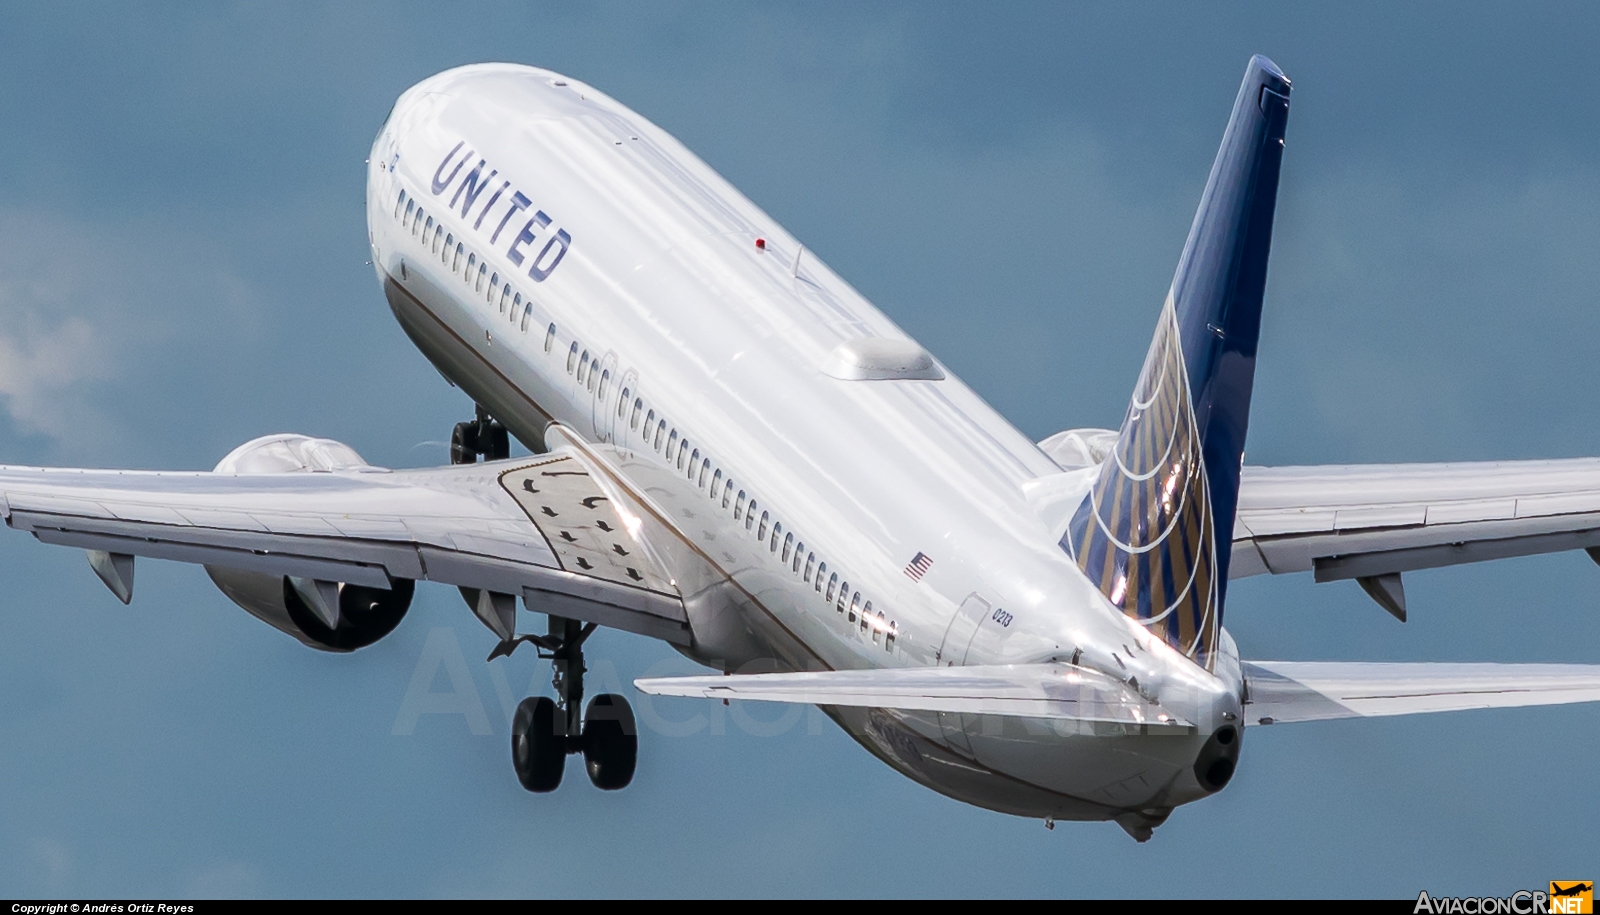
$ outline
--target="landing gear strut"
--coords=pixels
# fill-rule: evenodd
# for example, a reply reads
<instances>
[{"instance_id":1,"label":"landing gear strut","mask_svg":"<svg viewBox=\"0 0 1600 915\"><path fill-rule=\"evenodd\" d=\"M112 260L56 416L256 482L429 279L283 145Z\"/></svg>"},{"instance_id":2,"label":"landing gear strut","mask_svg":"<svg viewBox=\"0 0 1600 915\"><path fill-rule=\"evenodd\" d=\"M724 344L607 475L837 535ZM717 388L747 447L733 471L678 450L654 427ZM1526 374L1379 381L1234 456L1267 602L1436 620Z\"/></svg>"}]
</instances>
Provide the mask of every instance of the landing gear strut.
<instances>
[{"instance_id":1,"label":"landing gear strut","mask_svg":"<svg viewBox=\"0 0 1600 915\"><path fill-rule=\"evenodd\" d=\"M603 790L617 790L630 784L636 767L638 742L634 716L624 696L606 693L593 697L581 717L584 667L582 645L596 626L552 615L549 619L549 635L543 638L524 637L548 651L554 670L552 683L559 699L528 697L518 706L512 726L512 754L514 768L522 785L529 791L544 793L555 790L561 782L567 754L582 754L591 783Z\"/></svg>"},{"instance_id":2,"label":"landing gear strut","mask_svg":"<svg viewBox=\"0 0 1600 915\"><path fill-rule=\"evenodd\" d=\"M474 464L481 455L486 460L504 459L510 456L509 434L505 426L492 418L483 406L476 406L476 420L456 424L451 436L450 455L452 464Z\"/></svg>"}]
</instances>

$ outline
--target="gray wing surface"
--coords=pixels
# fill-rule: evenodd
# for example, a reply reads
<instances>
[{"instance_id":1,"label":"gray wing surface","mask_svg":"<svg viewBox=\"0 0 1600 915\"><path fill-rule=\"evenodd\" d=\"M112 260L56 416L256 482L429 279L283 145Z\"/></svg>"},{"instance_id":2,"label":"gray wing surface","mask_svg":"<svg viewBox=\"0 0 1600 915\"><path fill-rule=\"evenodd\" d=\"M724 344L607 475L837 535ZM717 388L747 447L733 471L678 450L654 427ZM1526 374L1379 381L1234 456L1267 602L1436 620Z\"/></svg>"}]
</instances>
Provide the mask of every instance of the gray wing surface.
<instances>
[{"instance_id":1,"label":"gray wing surface","mask_svg":"<svg viewBox=\"0 0 1600 915\"><path fill-rule=\"evenodd\" d=\"M1372 592L1375 580L1408 571L1509 557L1600 547L1600 458L1551 461L1243 468L1229 577L1311 571L1318 582L1357 578Z\"/></svg>"},{"instance_id":2,"label":"gray wing surface","mask_svg":"<svg viewBox=\"0 0 1600 915\"><path fill-rule=\"evenodd\" d=\"M1244 663L1247 698L1245 713L1249 724L1268 724L1462 710L1564 704L1600 700L1600 666L1551 664L1315 662L1258 661Z\"/></svg>"},{"instance_id":3,"label":"gray wing surface","mask_svg":"<svg viewBox=\"0 0 1600 915\"><path fill-rule=\"evenodd\" d=\"M530 608L686 644L689 637L683 602L662 562L634 538L640 522L611 481L584 452L568 447L528 458L418 470L235 474L0 467L0 509L7 524L45 542L107 553L193 562L266 573L387 588L397 579L426 580L523 597Z\"/></svg>"}]
</instances>

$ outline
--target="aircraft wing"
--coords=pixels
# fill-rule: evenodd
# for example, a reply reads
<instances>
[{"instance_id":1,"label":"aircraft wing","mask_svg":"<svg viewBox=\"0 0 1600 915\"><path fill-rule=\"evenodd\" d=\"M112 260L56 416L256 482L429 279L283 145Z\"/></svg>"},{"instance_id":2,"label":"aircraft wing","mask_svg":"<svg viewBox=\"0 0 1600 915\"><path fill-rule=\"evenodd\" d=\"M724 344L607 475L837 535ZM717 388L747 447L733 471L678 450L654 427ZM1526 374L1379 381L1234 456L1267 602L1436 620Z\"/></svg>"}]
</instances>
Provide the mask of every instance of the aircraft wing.
<instances>
[{"instance_id":1,"label":"aircraft wing","mask_svg":"<svg viewBox=\"0 0 1600 915\"><path fill-rule=\"evenodd\" d=\"M1190 723L1179 718L1101 673L1061 664L1028 664L955 667L904 668L638 679L634 686L647 694L894 709L1094 721L1157 727L1191 727Z\"/></svg>"},{"instance_id":2,"label":"aircraft wing","mask_svg":"<svg viewBox=\"0 0 1600 915\"><path fill-rule=\"evenodd\" d=\"M1234 532L1230 579L1264 573L1313 572L1317 582L1355 578L1384 607L1404 620L1404 598L1399 573L1428 568L1533 554L1600 547L1600 458L1511 462L1243 468Z\"/></svg>"},{"instance_id":3,"label":"aircraft wing","mask_svg":"<svg viewBox=\"0 0 1600 915\"><path fill-rule=\"evenodd\" d=\"M504 639L515 625L515 597L521 596L531 609L687 644L689 636L682 599L662 561L639 538L644 513L586 449L570 444L529 458L427 469L239 474L0 467L0 511L9 527L31 533L42 542L100 552L98 572L118 592L115 556L129 572L122 592L131 593L132 555L199 563L323 582L343 582L387 590L396 579L430 580L510 597L478 612L481 619Z\"/></svg>"},{"instance_id":4,"label":"aircraft wing","mask_svg":"<svg viewBox=\"0 0 1600 915\"><path fill-rule=\"evenodd\" d=\"M1447 663L1290 662L1261 661L1244 663L1247 698L1245 713L1248 724L1265 724L1473 709L1565 704L1600 700L1600 665Z\"/></svg>"}]
</instances>

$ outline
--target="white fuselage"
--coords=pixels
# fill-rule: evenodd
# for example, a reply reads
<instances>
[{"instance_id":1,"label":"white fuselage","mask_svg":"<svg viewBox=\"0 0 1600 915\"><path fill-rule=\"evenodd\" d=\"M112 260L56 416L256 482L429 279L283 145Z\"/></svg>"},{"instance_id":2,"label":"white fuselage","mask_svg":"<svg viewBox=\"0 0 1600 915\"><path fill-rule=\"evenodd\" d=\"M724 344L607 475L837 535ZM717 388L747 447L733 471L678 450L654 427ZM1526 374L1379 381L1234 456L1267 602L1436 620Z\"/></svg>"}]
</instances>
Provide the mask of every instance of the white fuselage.
<instances>
[{"instance_id":1,"label":"white fuselage","mask_svg":"<svg viewBox=\"0 0 1600 915\"><path fill-rule=\"evenodd\" d=\"M1207 794L1189 770L1206 739L1240 712L1239 666L1229 639L1210 672L1180 656L1108 603L1057 544L1067 517L1051 508L1081 496L1095 471L1063 470L945 368L943 380L841 380L821 370L837 345L867 337L911 339L733 187L664 131L593 88L546 70L482 64L441 73L403 94L374 144L366 202L374 265L402 327L442 372L535 449L553 420L590 442L620 469L725 583L691 608L695 660L726 670L819 669L1070 661L1128 680L1199 726L1185 737L1154 737L1120 725L1061 727L1040 721L842 709L828 711L864 745L909 776L963 800L1019 814L1073 818L1150 817ZM905 570L919 552L932 560L919 581Z\"/></svg>"}]
</instances>

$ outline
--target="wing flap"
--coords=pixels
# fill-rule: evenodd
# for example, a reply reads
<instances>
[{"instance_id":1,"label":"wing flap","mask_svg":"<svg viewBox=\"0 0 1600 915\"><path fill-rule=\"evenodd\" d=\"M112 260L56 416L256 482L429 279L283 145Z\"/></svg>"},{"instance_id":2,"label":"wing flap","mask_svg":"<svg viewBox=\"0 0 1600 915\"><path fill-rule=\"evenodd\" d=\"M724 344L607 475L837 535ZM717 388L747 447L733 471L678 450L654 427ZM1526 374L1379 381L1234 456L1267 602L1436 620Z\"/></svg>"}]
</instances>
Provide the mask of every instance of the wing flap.
<instances>
[{"instance_id":1,"label":"wing flap","mask_svg":"<svg viewBox=\"0 0 1600 915\"><path fill-rule=\"evenodd\" d=\"M1443 663L1295 662L1260 661L1243 664L1247 687L1246 718L1252 724L1270 724L1358 717L1371 717L1475 709L1516 707L1600 701L1600 665Z\"/></svg>"},{"instance_id":2,"label":"wing flap","mask_svg":"<svg viewBox=\"0 0 1600 915\"><path fill-rule=\"evenodd\" d=\"M1150 727L1188 728L1192 725L1105 675L1064 664L1036 664L805 672L727 676L704 676L642 679L634 681L639 691L654 695L712 698L1026 717L1101 722Z\"/></svg>"}]
</instances>

